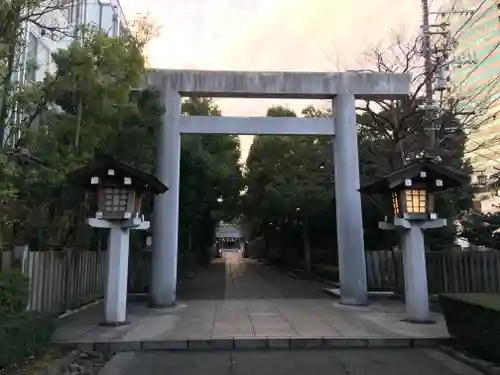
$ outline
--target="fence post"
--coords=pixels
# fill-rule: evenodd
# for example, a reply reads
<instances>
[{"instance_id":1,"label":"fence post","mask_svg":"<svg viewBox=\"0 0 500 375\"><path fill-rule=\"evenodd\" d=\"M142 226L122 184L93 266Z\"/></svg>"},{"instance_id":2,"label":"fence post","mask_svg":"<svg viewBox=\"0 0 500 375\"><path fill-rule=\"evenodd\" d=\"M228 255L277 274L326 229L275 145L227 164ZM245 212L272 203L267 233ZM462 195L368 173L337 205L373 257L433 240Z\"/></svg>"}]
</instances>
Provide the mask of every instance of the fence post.
<instances>
[{"instance_id":1,"label":"fence post","mask_svg":"<svg viewBox=\"0 0 500 375\"><path fill-rule=\"evenodd\" d=\"M70 308L70 296L72 287L71 284L71 279L70 275L72 267L72 252L70 248L66 248L63 250L65 254L64 273L64 308L67 312Z\"/></svg>"}]
</instances>

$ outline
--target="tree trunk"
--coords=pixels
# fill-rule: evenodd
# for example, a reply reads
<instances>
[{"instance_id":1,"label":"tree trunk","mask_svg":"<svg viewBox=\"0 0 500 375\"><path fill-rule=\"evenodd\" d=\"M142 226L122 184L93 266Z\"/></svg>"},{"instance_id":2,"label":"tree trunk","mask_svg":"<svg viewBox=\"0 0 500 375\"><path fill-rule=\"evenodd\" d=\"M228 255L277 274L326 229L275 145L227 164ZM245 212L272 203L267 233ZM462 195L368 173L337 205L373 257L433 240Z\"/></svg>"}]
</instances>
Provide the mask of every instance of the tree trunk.
<instances>
[{"instance_id":1,"label":"tree trunk","mask_svg":"<svg viewBox=\"0 0 500 375\"><path fill-rule=\"evenodd\" d=\"M79 99L77 113L77 119L76 130L74 147L76 152L78 152L79 146L81 128L83 120L83 111L84 103L83 94L81 91L79 94Z\"/></svg>"},{"instance_id":2,"label":"tree trunk","mask_svg":"<svg viewBox=\"0 0 500 375\"><path fill-rule=\"evenodd\" d=\"M312 276L311 252L311 248L309 238L309 231L307 225L303 225L302 233L302 237L304 249L304 262L305 272L308 277Z\"/></svg>"}]
</instances>

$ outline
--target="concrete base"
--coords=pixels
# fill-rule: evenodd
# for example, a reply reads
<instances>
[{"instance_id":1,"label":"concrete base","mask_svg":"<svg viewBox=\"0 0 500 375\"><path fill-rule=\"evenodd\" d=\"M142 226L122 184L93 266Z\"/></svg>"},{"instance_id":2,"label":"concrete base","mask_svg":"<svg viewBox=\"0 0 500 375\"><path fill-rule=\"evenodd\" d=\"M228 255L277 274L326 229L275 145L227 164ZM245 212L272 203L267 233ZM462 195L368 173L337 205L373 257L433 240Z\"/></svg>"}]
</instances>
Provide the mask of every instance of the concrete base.
<instances>
[{"instance_id":1,"label":"concrete base","mask_svg":"<svg viewBox=\"0 0 500 375\"><path fill-rule=\"evenodd\" d=\"M438 322L435 320L430 319L424 320L418 320L409 318L401 320L403 321L414 324L427 324L427 325L431 324L435 324Z\"/></svg>"},{"instance_id":2,"label":"concrete base","mask_svg":"<svg viewBox=\"0 0 500 375\"><path fill-rule=\"evenodd\" d=\"M365 301L360 301L356 299L348 298L344 298L340 297L340 301L338 302L342 305L351 306L369 306L369 304L370 304L368 299Z\"/></svg>"},{"instance_id":3,"label":"concrete base","mask_svg":"<svg viewBox=\"0 0 500 375\"><path fill-rule=\"evenodd\" d=\"M148 304L148 308L157 309L174 308L178 306L178 303L176 302L168 304L163 304L157 303L154 301L155 300L149 299Z\"/></svg>"},{"instance_id":4,"label":"concrete base","mask_svg":"<svg viewBox=\"0 0 500 375\"><path fill-rule=\"evenodd\" d=\"M130 325L130 323L129 321L117 322L108 322L104 321L104 322L99 323L99 326L108 327L118 327Z\"/></svg>"},{"instance_id":5,"label":"concrete base","mask_svg":"<svg viewBox=\"0 0 500 375\"><path fill-rule=\"evenodd\" d=\"M369 291L368 294L368 298L373 300L378 299L376 300L383 299L397 299L397 297L393 292L377 291ZM323 291L328 294L334 297L335 298L341 298L340 289L341 288L324 288ZM350 305L356 305L354 304L344 303L343 301L340 301L341 304ZM357 306L363 306L363 304L359 305ZM364 304L365 306L369 304Z\"/></svg>"}]
</instances>

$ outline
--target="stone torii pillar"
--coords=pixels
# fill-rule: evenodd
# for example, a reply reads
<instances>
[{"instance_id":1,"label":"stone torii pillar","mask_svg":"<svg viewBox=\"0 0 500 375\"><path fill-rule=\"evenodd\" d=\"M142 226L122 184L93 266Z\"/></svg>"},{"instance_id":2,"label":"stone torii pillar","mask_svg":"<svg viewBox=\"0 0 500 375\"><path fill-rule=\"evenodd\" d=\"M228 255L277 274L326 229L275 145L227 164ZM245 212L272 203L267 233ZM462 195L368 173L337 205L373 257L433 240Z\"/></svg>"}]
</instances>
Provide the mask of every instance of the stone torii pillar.
<instances>
[{"instance_id":1,"label":"stone torii pillar","mask_svg":"<svg viewBox=\"0 0 500 375\"><path fill-rule=\"evenodd\" d=\"M160 307L172 306L176 300L178 237L180 154L180 138L182 133L242 134L306 135L334 135L335 185L339 265L342 303L360 305L367 303L367 289L361 205L355 103L355 99L399 99L409 94L411 75L398 74L347 72L343 73L313 72L245 72L223 71L156 70L149 73L149 84L156 87L162 94L166 109L163 126L160 135L158 153L158 178L171 189L156 199L153 220L152 276L150 290L152 305ZM333 99L334 118L276 118L258 117L180 116L181 96L266 98Z\"/></svg>"}]
</instances>

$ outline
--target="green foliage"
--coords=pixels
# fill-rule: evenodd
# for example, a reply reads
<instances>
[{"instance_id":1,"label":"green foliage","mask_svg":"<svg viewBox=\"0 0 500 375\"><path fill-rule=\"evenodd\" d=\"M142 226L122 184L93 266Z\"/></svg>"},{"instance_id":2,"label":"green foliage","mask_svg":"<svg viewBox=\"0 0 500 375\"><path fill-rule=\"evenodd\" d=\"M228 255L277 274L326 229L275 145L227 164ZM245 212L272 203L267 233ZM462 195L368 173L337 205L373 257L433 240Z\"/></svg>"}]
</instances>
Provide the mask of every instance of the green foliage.
<instances>
[{"instance_id":1,"label":"green foliage","mask_svg":"<svg viewBox=\"0 0 500 375\"><path fill-rule=\"evenodd\" d=\"M32 243L37 248L56 245L60 248L74 243L89 248L95 239L95 231L88 228L85 222L90 206L84 191L67 186L66 177L69 172L82 166L97 153L104 151L114 154L116 158L154 172L156 141L156 130L159 126L164 109L155 91L135 89L143 86L145 63L142 50L148 37L148 24L137 23L137 27L142 34L138 37L126 34L119 37L109 37L94 29L82 28L83 38L81 43L74 42L66 49L59 50L52 55L58 70L54 75L47 75L44 81L27 86L17 103L38 127L38 132L22 131L13 152L5 149L0 162L8 167L0 180L0 203L4 202L2 231L4 240L11 242ZM24 152L35 161L26 166L13 157ZM52 232L32 230L42 224L47 228L55 228Z\"/></svg>"},{"instance_id":2,"label":"green foliage","mask_svg":"<svg viewBox=\"0 0 500 375\"><path fill-rule=\"evenodd\" d=\"M448 330L453 337L456 338L456 344L459 348L468 352L480 358L498 363L500 363L500 337L498 334L500 327L500 294L446 294L440 296L440 302L445 318Z\"/></svg>"},{"instance_id":3,"label":"green foliage","mask_svg":"<svg viewBox=\"0 0 500 375\"><path fill-rule=\"evenodd\" d=\"M334 191L331 181L334 177L332 137L292 136L256 136L252 145L246 165L247 192L244 197L244 221L252 237L263 236L268 250L280 248L282 252L267 255L294 264L305 261L306 268L315 268L307 263L336 264L336 225ZM374 111L369 105L359 109L357 120L361 183L382 177L402 167L426 148L427 138L422 125L424 113L418 105L423 101L417 95L399 102L387 101L381 103L382 110ZM448 249L453 243L457 232L454 221L471 207L472 190L469 185L462 188L438 194L436 205L438 215L449 219L448 228L426 231L426 245L434 250ZM383 232L378 229L378 222L391 214L392 204L389 196L362 196L365 248L369 250L387 249L399 244L399 238L395 232ZM464 158L466 135L459 127L453 134L442 135L438 152L443 164L466 173L471 170ZM319 117L333 117L332 109L319 109L309 106L301 111L304 116ZM294 112L287 108L273 106L267 111L270 116L295 116ZM435 121L444 125L452 121L457 122L451 113L445 112Z\"/></svg>"},{"instance_id":4,"label":"green foliage","mask_svg":"<svg viewBox=\"0 0 500 375\"><path fill-rule=\"evenodd\" d=\"M484 246L493 249L500 249L500 213L493 213L484 215L477 213L470 213L462 222L462 227L461 236L467 239L471 243L477 246Z\"/></svg>"},{"instance_id":5,"label":"green foliage","mask_svg":"<svg viewBox=\"0 0 500 375\"><path fill-rule=\"evenodd\" d=\"M332 208L333 187L331 183L332 166L331 137L295 136L256 136L250 150L246 165L247 169L246 179L247 189L244 199L245 222L251 227L254 236L263 235L268 243L279 240L281 246L290 250L284 255L290 263L296 262L296 258L302 259L306 258L306 271L311 272L311 246L319 244L311 242L318 238L319 231L330 230L332 219L325 225L326 212ZM294 112L287 108L275 106L266 111L268 116L292 117L296 116Z\"/></svg>"},{"instance_id":6,"label":"green foliage","mask_svg":"<svg viewBox=\"0 0 500 375\"><path fill-rule=\"evenodd\" d=\"M181 250L188 252L195 252L199 261L205 264L210 258L211 254L210 249L213 244L216 226L219 220L229 221L239 215L239 200L240 192L243 188L243 180L239 164L240 150L238 137L230 135L184 135L182 141L180 188L180 238ZM220 109L208 98L190 98L182 102L182 114L194 116L207 115L217 116L221 115Z\"/></svg>"},{"instance_id":7,"label":"green foliage","mask_svg":"<svg viewBox=\"0 0 500 375\"><path fill-rule=\"evenodd\" d=\"M0 350L0 370L9 366L19 363L25 358L39 355L49 346L55 326L55 320L50 316L29 312L25 312L10 317L4 320L0 319L0 342L2 342L2 350Z\"/></svg>"},{"instance_id":8,"label":"green foliage","mask_svg":"<svg viewBox=\"0 0 500 375\"><path fill-rule=\"evenodd\" d=\"M27 307L29 295L29 279L22 273L20 269L16 268L0 274L0 317L10 315L23 312Z\"/></svg>"}]
</instances>

